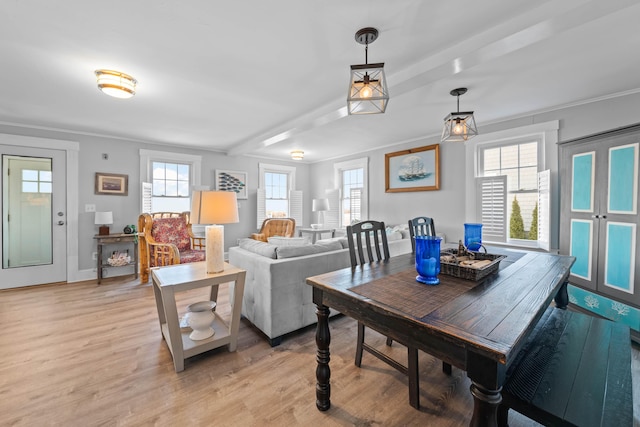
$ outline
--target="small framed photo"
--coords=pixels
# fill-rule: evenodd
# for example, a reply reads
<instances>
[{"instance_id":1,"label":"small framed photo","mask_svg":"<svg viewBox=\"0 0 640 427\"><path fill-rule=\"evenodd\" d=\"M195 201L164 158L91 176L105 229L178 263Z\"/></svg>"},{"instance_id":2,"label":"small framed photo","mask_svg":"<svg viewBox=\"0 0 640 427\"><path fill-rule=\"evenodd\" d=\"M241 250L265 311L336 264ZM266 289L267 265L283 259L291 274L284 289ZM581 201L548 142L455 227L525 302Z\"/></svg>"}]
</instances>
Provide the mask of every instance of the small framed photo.
<instances>
[{"instance_id":1,"label":"small framed photo","mask_svg":"<svg viewBox=\"0 0 640 427\"><path fill-rule=\"evenodd\" d=\"M216 190L221 191L232 191L237 193L237 199L248 199L247 182L248 175L247 172L239 171L221 170L215 169L215 182Z\"/></svg>"},{"instance_id":2,"label":"small framed photo","mask_svg":"<svg viewBox=\"0 0 640 427\"><path fill-rule=\"evenodd\" d=\"M440 185L439 152L439 144L432 145L389 153L385 154L385 192L403 192L420 191L439 190Z\"/></svg>"},{"instance_id":3,"label":"small framed photo","mask_svg":"<svg viewBox=\"0 0 640 427\"><path fill-rule=\"evenodd\" d=\"M128 196L128 175L96 172L95 177L95 194L104 195L115 195Z\"/></svg>"}]
</instances>

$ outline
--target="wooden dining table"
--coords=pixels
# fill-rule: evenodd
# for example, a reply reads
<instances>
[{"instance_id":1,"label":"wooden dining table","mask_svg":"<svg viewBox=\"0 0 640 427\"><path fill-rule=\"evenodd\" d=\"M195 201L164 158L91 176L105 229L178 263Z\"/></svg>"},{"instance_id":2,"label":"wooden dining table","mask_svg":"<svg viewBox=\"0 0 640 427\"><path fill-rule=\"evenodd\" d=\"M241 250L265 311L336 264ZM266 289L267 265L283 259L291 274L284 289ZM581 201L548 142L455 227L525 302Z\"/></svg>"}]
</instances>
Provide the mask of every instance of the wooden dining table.
<instances>
[{"instance_id":1,"label":"wooden dining table","mask_svg":"<svg viewBox=\"0 0 640 427\"><path fill-rule=\"evenodd\" d=\"M322 411L330 410L330 343L329 312L331 308L357 320L400 343L424 351L466 372L471 381L471 389L474 405L470 426L497 426L496 413L501 400L501 390L508 368L543 314L555 298L555 305L563 308L568 305L567 282L574 257L535 252L529 252L512 264L478 282L440 274L440 284L433 286L417 283L413 254L399 255L388 260L335 271L307 278L307 284L313 286L313 302L317 305L316 354L316 407ZM410 384L409 391L411 404L419 409L418 387ZM418 372L417 363L409 364L409 379Z\"/></svg>"}]
</instances>

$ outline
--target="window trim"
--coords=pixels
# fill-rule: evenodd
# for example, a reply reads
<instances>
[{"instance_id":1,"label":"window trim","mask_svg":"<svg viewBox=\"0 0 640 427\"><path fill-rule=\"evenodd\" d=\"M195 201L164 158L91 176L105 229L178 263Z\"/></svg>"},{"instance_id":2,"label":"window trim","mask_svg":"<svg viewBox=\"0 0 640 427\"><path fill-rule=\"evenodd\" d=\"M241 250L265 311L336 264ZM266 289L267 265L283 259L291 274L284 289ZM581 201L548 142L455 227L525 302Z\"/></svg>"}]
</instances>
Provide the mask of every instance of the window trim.
<instances>
[{"instance_id":1,"label":"window trim","mask_svg":"<svg viewBox=\"0 0 640 427\"><path fill-rule=\"evenodd\" d=\"M467 174L465 188L465 222L478 222L476 207L478 203L475 190L476 180L479 174L478 146L486 147L490 144L498 145L507 141L510 142L528 140L539 136L540 142L538 148L538 173L550 168L546 165L557 165L557 150L553 149L558 142L558 132L560 124L559 119L546 122L540 123L479 135L466 143L465 150L465 162L468 170L473 170L474 174ZM556 245L558 240L558 195L557 180L552 179L550 189L551 216L553 223L549 224L549 241ZM526 246L519 243L529 241L514 240L510 239L507 243L512 246ZM550 173L557 173L557 168Z\"/></svg>"},{"instance_id":2,"label":"window trim","mask_svg":"<svg viewBox=\"0 0 640 427\"><path fill-rule=\"evenodd\" d=\"M179 153L154 150L140 149L140 181L141 189L145 182L148 183L153 183L153 174L152 165L154 161L169 163L181 163L190 165L190 182L191 192L195 188L201 187L201 172L202 156ZM144 202L142 196L140 202L141 213L144 210Z\"/></svg>"}]
</instances>

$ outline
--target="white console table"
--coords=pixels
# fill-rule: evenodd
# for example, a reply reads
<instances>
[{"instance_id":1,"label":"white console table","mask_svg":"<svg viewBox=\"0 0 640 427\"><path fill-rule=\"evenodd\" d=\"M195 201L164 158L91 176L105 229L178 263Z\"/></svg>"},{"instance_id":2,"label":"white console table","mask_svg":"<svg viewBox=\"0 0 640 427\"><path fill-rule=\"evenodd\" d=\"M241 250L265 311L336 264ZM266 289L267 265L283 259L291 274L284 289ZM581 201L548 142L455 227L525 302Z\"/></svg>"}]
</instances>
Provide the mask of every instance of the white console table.
<instances>
[{"instance_id":1,"label":"white console table","mask_svg":"<svg viewBox=\"0 0 640 427\"><path fill-rule=\"evenodd\" d=\"M172 355L176 372L184 371L184 359L227 344L229 351L236 351L246 272L227 263L223 272L211 274L206 273L206 262L196 262L152 269L152 281L162 335L166 342ZM231 317L228 324L216 313L215 319L212 326L215 332L213 336L203 340L194 341L189 338L190 331L181 331L174 293L207 286L211 286L210 300L217 302L218 288L219 284L231 282L229 300L231 307Z\"/></svg>"},{"instance_id":2,"label":"white console table","mask_svg":"<svg viewBox=\"0 0 640 427\"><path fill-rule=\"evenodd\" d=\"M323 233L331 233L331 238L335 237L335 229L324 229L304 228L300 228L299 231L299 237L303 237L303 233L310 234L311 234L311 239L312 239L311 243L315 243L317 240L319 235L321 237Z\"/></svg>"}]
</instances>

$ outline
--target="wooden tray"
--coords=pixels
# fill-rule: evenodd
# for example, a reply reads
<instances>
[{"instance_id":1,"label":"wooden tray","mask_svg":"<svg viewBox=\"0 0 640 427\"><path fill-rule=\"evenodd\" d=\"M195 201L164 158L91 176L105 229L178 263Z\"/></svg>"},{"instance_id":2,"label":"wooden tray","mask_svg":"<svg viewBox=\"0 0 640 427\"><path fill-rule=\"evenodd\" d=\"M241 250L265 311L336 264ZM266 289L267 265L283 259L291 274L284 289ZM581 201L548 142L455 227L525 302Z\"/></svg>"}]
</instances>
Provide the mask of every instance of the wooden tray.
<instances>
[{"instance_id":1,"label":"wooden tray","mask_svg":"<svg viewBox=\"0 0 640 427\"><path fill-rule=\"evenodd\" d=\"M452 276L468 280L477 281L483 280L485 278L489 275L495 273L499 270L499 262L507 257L504 255L500 255L478 252L469 251L468 253L476 260L489 260L492 262L481 268L474 268L462 265L456 262L446 262L441 260L441 273ZM440 256L449 255L457 256L459 250L455 249L442 251Z\"/></svg>"}]
</instances>

